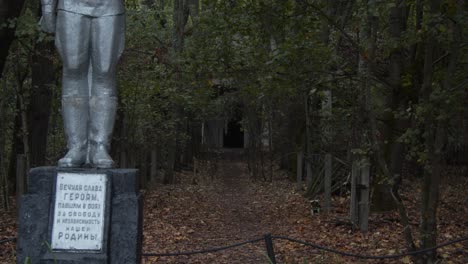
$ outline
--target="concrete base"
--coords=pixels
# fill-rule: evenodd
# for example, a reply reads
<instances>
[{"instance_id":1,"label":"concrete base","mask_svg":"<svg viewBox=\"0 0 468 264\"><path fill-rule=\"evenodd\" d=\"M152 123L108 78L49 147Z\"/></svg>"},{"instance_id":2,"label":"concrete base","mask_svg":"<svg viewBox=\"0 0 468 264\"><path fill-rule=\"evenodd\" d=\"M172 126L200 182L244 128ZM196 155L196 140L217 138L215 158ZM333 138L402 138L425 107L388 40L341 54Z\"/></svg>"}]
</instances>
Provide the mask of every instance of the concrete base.
<instances>
[{"instance_id":1,"label":"concrete base","mask_svg":"<svg viewBox=\"0 0 468 264\"><path fill-rule=\"evenodd\" d=\"M39 167L31 170L28 176L28 192L21 198L18 223L19 225L17 249L17 264L29 263L52 264L135 264L140 263L141 257L142 227L142 197L139 192L138 171L133 169L64 169L52 167ZM50 249L51 239L51 226L55 196L54 189L58 170L62 172L75 173L98 173L107 175L111 192L109 196L108 206L110 207L105 216L107 224L104 240L104 249L100 252L79 252L65 251L55 252Z\"/></svg>"}]
</instances>

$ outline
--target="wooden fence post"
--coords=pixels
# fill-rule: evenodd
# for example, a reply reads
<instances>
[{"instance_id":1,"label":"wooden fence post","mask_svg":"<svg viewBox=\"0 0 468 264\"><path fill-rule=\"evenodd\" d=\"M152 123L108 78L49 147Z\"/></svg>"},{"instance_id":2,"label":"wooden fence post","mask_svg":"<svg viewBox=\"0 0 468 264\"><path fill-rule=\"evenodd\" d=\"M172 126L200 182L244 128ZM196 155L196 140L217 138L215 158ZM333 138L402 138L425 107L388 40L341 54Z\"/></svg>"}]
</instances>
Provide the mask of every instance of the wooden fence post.
<instances>
[{"instance_id":1,"label":"wooden fence post","mask_svg":"<svg viewBox=\"0 0 468 264\"><path fill-rule=\"evenodd\" d=\"M332 148L332 144L331 144L333 136L332 129L332 124L331 120L332 116L332 90L325 90L323 95L324 95L322 102L322 108L324 120L325 128L324 134L326 138L325 142L327 150L327 154L325 154L325 161L324 184L324 212L329 213L331 209L331 200L332 178L332 156L331 152Z\"/></svg>"}]
</instances>

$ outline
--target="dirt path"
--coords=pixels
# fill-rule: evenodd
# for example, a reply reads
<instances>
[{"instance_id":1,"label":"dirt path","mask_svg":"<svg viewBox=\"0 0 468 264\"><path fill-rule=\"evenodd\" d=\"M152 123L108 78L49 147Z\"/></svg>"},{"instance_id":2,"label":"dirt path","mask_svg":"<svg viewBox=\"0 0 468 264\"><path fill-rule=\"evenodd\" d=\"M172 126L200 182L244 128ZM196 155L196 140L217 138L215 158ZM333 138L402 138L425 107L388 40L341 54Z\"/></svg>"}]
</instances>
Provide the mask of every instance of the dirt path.
<instances>
[{"instance_id":1,"label":"dirt path","mask_svg":"<svg viewBox=\"0 0 468 264\"><path fill-rule=\"evenodd\" d=\"M217 171L214 182L191 186L187 186L182 190L172 189L165 194L170 197L175 195L177 200L186 200L179 196L179 191L184 191L188 195L196 198L190 198L187 203L195 203L187 208L180 208L182 217L169 221L174 225L183 221L182 230L188 229L184 236L181 232L181 242L186 240L187 244L179 243L176 238L175 244L181 244L177 251L190 250L223 246L260 237L269 230L263 226L262 202L257 199L255 189L250 187L252 182L249 178L246 164L241 160L239 151L231 151L224 153L218 162ZM268 263L263 242L258 243L217 253L188 257L156 259L158 263ZM145 226L145 231L152 227ZM151 191L148 195L155 195ZM177 212L170 217L177 216Z\"/></svg>"},{"instance_id":2,"label":"dirt path","mask_svg":"<svg viewBox=\"0 0 468 264\"><path fill-rule=\"evenodd\" d=\"M246 164L241 160L233 155L228 155L228 158L223 159L220 163L220 170L218 175L221 181L219 190L210 199L214 206L219 209L219 213L221 217L223 232L223 241L248 240L254 238L261 237L264 233L268 232L267 227L261 225L264 222L262 210L262 201L259 202L255 194L255 190L252 186L252 182L248 175ZM247 252L240 254L238 258L231 257L236 260L240 263L266 263L265 254L262 250L263 242L258 242L259 247L247 247Z\"/></svg>"}]
</instances>

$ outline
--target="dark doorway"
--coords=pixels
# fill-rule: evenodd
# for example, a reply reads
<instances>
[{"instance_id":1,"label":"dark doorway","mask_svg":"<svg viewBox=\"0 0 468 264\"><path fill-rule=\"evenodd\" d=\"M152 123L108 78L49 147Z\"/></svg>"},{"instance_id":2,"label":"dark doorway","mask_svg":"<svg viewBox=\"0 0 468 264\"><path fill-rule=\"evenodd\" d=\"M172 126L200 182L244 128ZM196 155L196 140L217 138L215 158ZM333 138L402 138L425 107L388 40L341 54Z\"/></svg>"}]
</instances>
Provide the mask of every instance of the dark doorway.
<instances>
[{"instance_id":1,"label":"dark doorway","mask_svg":"<svg viewBox=\"0 0 468 264\"><path fill-rule=\"evenodd\" d=\"M240 122L240 118L234 118L229 121L227 128L227 133L225 133L224 138L224 147L227 148L243 148L244 146L244 133L241 126Z\"/></svg>"}]
</instances>

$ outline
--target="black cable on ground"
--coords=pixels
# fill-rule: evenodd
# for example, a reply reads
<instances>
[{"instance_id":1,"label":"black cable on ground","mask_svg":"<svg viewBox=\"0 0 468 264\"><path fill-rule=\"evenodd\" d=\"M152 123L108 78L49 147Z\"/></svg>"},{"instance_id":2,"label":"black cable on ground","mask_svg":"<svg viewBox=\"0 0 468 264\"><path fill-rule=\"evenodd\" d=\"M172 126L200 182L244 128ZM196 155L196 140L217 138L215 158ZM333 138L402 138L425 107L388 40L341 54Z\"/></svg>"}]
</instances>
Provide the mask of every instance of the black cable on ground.
<instances>
[{"instance_id":1,"label":"black cable on ground","mask_svg":"<svg viewBox=\"0 0 468 264\"><path fill-rule=\"evenodd\" d=\"M297 243L316 248L325 251L341 255L346 256L364 259L394 259L401 258L406 256L423 254L434 250L440 248L453 244L459 243L468 240L468 236L451 241L440 244L434 247L419 250L410 252L392 255L379 256L375 256L363 255L345 252L321 246L303 241L283 236L272 236L273 239L287 240L288 241Z\"/></svg>"},{"instance_id":2,"label":"black cable on ground","mask_svg":"<svg viewBox=\"0 0 468 264\"><path fill-rule=\"evenodd\" d=\"M221 247L207 249L203 250L186 252L166 253L143 253L142 256L147 257L151 257L158 256L156 257L171 256L176 256L200 254L209 253L225 250L241 246L248 244L259 242L264 240L264 238L257 238L259 239L255 239L230 245Z\"/></svg>"},{"instance_id":3,"label":"black cable on ground","mask_svg":"<svg viewBox=\"0 0 468 264\"><path fill-rule=\"evenodd\" d=\"M433 247L400 254L390 255L377 256L363 255L345 252L330 248L303 241L296 239L284 236L272 236L272 239L284 240L301 244L325 251L345 256L358 258L363 259L396 259L401 258L407 256L413 256L422 254L430 252L439 248L458 243L468 240L468 237L464 237L454 240L443 243ZM259 242L264 240L264 238L259 238L252 240L241 242L226 246L195 251L184 252L166 253L143 253L142 256L147 257L158 257L179 256L186 255L184 256L199 254L210 253L229 249L242 246L248 244ZM17 237L0 240L0 244L11 242L16 242L17 238Z\"/></svg>"},{"instance_id":4,"label":"black cable on ground","mask_svg":"<svg viewBox=\"0 0 468 264\"><path fill-rule=\"evenodd\" d=\"M9 242L16 242L16 237L12 238L10 238L2 240L0 240L0 244L6 243Z\"/></svg>"}]
</instances>

